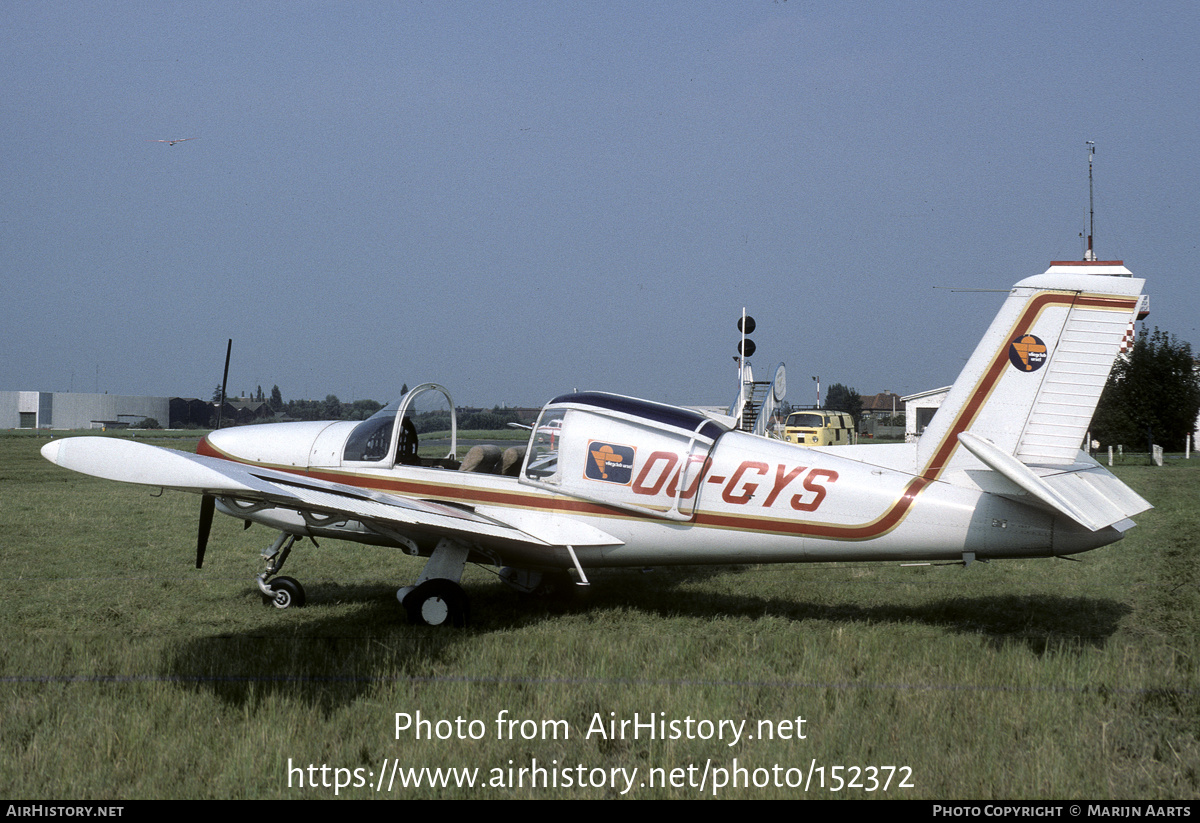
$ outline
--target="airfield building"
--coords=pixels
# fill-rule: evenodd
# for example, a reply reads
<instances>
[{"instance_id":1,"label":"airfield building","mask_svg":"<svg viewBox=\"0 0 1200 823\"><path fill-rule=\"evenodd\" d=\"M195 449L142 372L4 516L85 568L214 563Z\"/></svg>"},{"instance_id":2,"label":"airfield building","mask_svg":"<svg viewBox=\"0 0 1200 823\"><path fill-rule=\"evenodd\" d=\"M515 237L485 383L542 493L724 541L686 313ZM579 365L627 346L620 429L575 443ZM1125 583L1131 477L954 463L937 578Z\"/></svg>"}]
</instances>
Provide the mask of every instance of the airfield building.
<instances>
[{"instance_id":1,"label":"airfield building","mask_svg":"<svg viewBox=\"0 0 1200 823\"><path fill-rule=\"evenodd\" d=\"M170 419L170 403L167 397L130 396L82 393L26 391L0 391L0 428L61 429L97 429L135 426L150 417L165 426Z\"/></svg>"},{"instance_id":2,"label":"airfield building","mask_svg":"<svg viewBox=\"0 0 1200 823\"><path fill-rule=\"evenodd\" d=\"M951 387L948 386L927 391L900 398L904 405L905 421L905 437L907 442L914 442L929 424L937 410L948 394Z\"/></svg>"}]
</instances>

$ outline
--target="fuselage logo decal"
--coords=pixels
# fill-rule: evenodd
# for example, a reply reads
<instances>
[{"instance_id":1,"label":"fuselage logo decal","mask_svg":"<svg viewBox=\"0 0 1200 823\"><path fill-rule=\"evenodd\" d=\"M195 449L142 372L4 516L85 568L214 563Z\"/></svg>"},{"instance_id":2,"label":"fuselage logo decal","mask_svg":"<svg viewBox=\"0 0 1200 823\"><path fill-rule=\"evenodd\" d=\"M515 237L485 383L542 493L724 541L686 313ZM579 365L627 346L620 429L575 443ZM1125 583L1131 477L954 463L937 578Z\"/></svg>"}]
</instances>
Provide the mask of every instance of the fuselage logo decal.
<instances>
[{"instance_id":1,"label":"fuselage logo decal","mask_svg":"<svg viewBox=\"0 0 1200 823\"><path fill-rule=\"evenodd\" d=\"M624 485L628 485L631 481L635 451L633 447L592 440L588 445L588 455L585 464L585 476L589 479Z\"/></svg>"},{"instance_id":2,"label":"fuselage logo decal","mask_svg":"<svg viewBox=\"0 0 1200 823\"><path fill-rule=\"evenodd\" d=\"M1008 351L1009 359L1013 366L1022 372L1031 372L1039 369L1046 363L1048 354L1046 344L1039 338L1031 334L1026 333L1018 337L1011 342Z\"/></svg>"}]
</instances>

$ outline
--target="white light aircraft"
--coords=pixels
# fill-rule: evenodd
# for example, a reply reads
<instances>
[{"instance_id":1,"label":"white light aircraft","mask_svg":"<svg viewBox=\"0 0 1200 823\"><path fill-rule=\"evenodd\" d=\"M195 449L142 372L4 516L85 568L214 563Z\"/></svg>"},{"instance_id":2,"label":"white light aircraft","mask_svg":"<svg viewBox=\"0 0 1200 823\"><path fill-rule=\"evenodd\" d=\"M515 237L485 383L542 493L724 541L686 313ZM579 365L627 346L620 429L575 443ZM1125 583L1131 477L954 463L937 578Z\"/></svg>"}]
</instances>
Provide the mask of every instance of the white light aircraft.
<instances>
[{"instance_id":1,"label":"white light aircraft","mask_svg":"<svg viewBox=\"0 0 1200 823\"><path fill-rule=\"evenodd\" d=\"M76 437L53 440L41 452L59 466L99 477L202 494L196 567L201 566L214 511L279 530L257 582L265 601L280 607L303 605L305 591L296 580L278 575L296 539L328 537L388 546L428 559L415 584L396 592L413 624L464 624L468 600L459 583L466 562L492 564L513 587L532 591L546 575L573 575L577 584L587 585L587 570L601 567L835 561L944 561L1073 555L1118 541L1149 504L1079 449L1107 377L1138 308L1142 284L1119 261L1065 262L1017 283L918 443L809 448L739 432L697 412L617 395L588 392L558 396L544 407L524 449L510 450L495 467L453 459L456 434L451 416L451 457L434 461L417 456L412 402L423 395L451 397L441 385L422 384L366 421L267 424L214 431L190 454L114 438Z\"/></svg>"}]
</instances>

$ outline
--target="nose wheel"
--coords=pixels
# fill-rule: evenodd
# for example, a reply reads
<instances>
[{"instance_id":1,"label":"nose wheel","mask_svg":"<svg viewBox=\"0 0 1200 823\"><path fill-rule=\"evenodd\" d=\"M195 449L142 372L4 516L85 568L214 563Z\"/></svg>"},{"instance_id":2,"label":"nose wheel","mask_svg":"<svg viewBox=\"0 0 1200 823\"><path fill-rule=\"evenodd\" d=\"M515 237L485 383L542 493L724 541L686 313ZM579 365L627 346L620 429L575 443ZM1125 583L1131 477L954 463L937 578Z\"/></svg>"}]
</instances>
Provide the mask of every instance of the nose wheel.
<instances>
[{"instance_id":1,"label":"nose wheel","mask_svg":"<svg viewBox=\"0 0 1200 823\"><path fill-rule=\"evenodd\" d=\"M293 578L285 576L280 576L271 580L266 586L272 590L272 594L261 593L263 604L280 609L295 608L300 608L306 605L306 594L301 584Z\"/></svg>"},{"instance_id":2,"label":"nose wheel","mask_svg":"<svg viewBox=\"0 0 1200 823\"><path fill-rule=\"evenodd\" d=\"M300 608L306 605L306 595L303 587L296 579L285 576L271 577L280 571L296 540L297 536L281 533L271 546L263 551L262 555L267 564L266 570L255 579L261 594L263 604L280 609Z\"/></svg>"}]
</instances>

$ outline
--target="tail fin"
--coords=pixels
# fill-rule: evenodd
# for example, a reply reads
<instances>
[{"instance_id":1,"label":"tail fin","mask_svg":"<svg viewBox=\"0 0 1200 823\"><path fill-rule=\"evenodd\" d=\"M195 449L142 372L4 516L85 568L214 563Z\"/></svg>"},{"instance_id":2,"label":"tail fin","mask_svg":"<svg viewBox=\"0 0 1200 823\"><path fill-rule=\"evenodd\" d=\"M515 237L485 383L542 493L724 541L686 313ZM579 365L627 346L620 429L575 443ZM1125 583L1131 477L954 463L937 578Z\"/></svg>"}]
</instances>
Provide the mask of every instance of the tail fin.
<instances>
[{"instance_id":1,"label":"tail fin","mask_svg":"<svg viewBox=\"0 0 1200 823\"><path fill-rule=\"evenodd\" d=\"M918 462L927 477L935 477L948 469L978 467L974 453L960 447L959 435L965 432L987 441L1000 452L1027 466L1068 467L1075 463L1094 411L1131 321L1136 317L1143 280L1136 278L1119 262L1054 263L1046 273L1026 279L1016 285L919 441Z\"/></svg>"}]
</instances>

